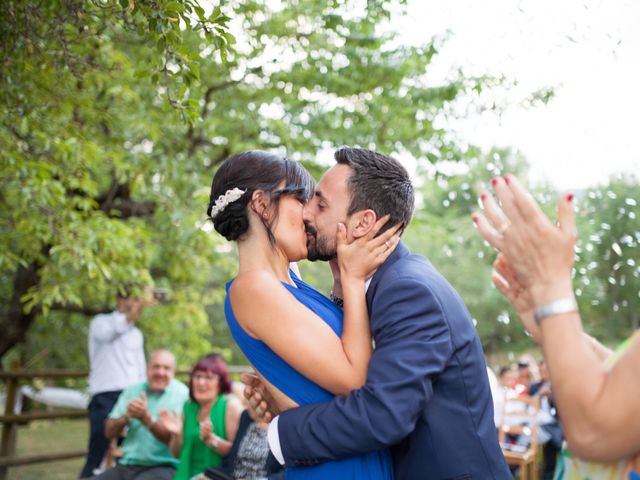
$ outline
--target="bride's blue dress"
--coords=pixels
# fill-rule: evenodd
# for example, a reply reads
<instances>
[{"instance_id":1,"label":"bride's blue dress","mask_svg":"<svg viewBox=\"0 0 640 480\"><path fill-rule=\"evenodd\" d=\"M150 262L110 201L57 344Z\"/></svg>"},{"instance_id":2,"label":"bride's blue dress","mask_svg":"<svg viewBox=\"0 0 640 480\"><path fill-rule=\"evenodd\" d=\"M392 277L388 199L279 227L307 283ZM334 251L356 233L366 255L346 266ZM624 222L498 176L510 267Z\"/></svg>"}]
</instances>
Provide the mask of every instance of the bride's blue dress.
<instances>
[{"instance_id":1,"label":"bride's blue dress","mask_svg":"<svg viewBox=\"0 0 640 480\"><path fill-rule=\"evenodd\" d=\"M225 314L231 332L237 344L254 367L271 383L299 405L305 405L329 401L333 395L295 370L265 344L247 334L237 321L232 310L228 293L232 281L227 284L227 295L225 301ZM332 461L308 467L286 467L286 480L305 479L303 480L358 480L362 479L379 480L388 480L393 478L393 473L390 455L386 449L336 461ZM328 299L298 278L291 271L291 275L297 287L282 283L286 288L301 302L327 323L338 336L342 335L343 312ZM304 354L304 345L300 345L301 354Z\"/></svg>"}]
</instances>

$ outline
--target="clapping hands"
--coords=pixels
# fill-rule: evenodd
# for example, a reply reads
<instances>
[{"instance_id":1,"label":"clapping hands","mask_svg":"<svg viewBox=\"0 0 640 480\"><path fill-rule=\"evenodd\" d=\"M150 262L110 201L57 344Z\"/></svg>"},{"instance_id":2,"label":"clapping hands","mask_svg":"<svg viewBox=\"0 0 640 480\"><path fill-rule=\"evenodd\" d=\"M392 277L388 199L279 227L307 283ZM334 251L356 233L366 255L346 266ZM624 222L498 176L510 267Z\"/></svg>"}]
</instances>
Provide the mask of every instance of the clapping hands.
<instances>
[{"instance_id":1,"label":"clapping hands","mask_svg":"<svg viewBox=\"0 0 640 480\"><path fill-rule=\"evenodd\" d=\"M127 409L127 413L131 418L135 418L141 421L143 421L148 414L149 416L146 395L143 391L140 395L138 398L135 398L128 403Z\"/></svg>"},{"instance_id":2,"label":"clapping hands","mask_svg":"<svg viewBox=\"0 0 640 480\"><path fill-rule=\"evenodd\" d=\"M572 296L571 274L574 258L574 248L576 240L576 227L571 194L564 196L558 203L556 224L550 221L533 198L514 176L508 175L504 177L497 177L492 180L495 198L486 191L480 196L484 209L484 214L474 214L473 220L481 234L487 242L503 254L510 269L521 286L527 289L535 306L543 305L558 299Z\"/></svg>"},{"instance_id":3,"label":"clapping hands","mask_svg":"<svg viewBox=\"0 0 640 480\"><path fill-rule=\"evenodd\" d=\"M162 410L159 415L160 420L171 435L179 436L182 433L184 420L183 414L178 415L174 412L170 412L166 410Z\"/></svg>"},{"instance_id":4,"label":"clapping hands","mask_svg":"<svg viewBox=\"0 0 640 480\"><path fill-rule=\"evenodd\" d=\"M521 285L506 258L501 252L493 263L494 269L494 274L492 278L493 283L513 306L520 317L526 330L538 344L541 340L540 328L536 323L534 319L534 305L530 290Z\"/></svg>"},{"instance_id":5,"label":"clapping hands","mask_svg":"<svg viewBox=\"0 0 640 480\"><path fill-rule=\"evenodd\" d=\"M205 445L210 445L214 439L213 428L212 424L209 418L208 418L200 422L200 428L199 437Z\"/></svg>"}]
</instances>

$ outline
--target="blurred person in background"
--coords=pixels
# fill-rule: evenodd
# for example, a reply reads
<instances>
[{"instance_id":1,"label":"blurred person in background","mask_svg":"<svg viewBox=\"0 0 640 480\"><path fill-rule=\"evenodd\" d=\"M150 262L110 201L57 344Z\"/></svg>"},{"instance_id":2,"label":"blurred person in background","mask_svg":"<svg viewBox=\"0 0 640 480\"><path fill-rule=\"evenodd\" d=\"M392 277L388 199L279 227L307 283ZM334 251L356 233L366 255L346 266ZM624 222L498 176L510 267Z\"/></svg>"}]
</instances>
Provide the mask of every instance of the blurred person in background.
<instances>
[{"instance_id":1,"label":"blurred person in background","mask_svg":"<svg viewBox=\"0 0 640 480\"><path fill-rule=\"evenodd\" d=\"M147 368L147 381L130 386L123 391L105 423L106 436L111 439L120 437L126 427L127 433L122 445L122 457L118 465L105 471L95 478L99 480L170 480L174 478L178 461L170 452L167 445L170 439L170 431L157 419L162 410L180 412L189 395L189 390L185 385L174 378L175 370L175 358L172 353L166 350L158 350L151 354Z\"/></svg>"},{"instance_id":2,"label":"blurred person in background","mask_svg":"<svg viewBox=\"0 0 640 480\"><path fill-rule=\"evenodd\" d=\"M540 411L538 419L540 427L538 437L539 443L543 444L543 476L544 480L552 480L555 469L557 457L561 449L564 436L560 425L552 389L549 372L544 358L539 363L540 381L531 385L528 394L531 396L536 396L540 397Z\"/></svg>"},{"instance_id":3,"label":"blurred person in background","mask_svg":"<svg viewBox=\"0 0 640 480\"><path fill-rule=\"evenodd\" d=\"M516 380L517 374L512 366L504 366L499 369L498 378L498 382L504 391L513 390Z\"/></svg>"},{"instance_id":4,"label":"blurred person in background","mask_svg":"<svg viewBox=\"0 0 640 480\"><path fill-rule=\"evenodd\" d=\"M529 387L531 383L531 373L528 362L519 361L517 365L516 377L513 386L513 388L517 395L519 396L528 394Z\"/></svg>"},{"instance_id":5,"label":"blurred person in background","mask_svg":"<svg viewBox=\"0 0 640 480\"><path fill-rule=\"evenodd\" d=\"M189 382L189 401L185 403L181 415L165 410L160 413L161 421L170 433L169 447L173 455L179 458L179 464L174 479L179 480L188 480L197 475L203 473L208 467L220 467L224 456L230 452L238 427L243 408L241 402L233 395L225 396L231 392L231 383L226 363L220 354L209 354L198 361L192 369Z\"/></svg>"},{"instance_id":6,"label":"blurred person in background","mask_svg":"<svg viewBox=\"0 0 640 480\"><path fill-rule=\"evenodd\" d=\"M128 386L145 381L146 369L143 335L135 325L148 301L141 297L127 296L118 296L116 311L95 316L90 323L88 339L88 345L90 369L89 380L89 391L91 398L88 408L89 412L90 428L88 451L86 462L80 474L80 478L91 478L95 474L100 473L100 467L110 442L105 436L104 423L122 391Z\"/></svg>"},{"instance_id":7,"label":"blurred person in background","mask_svg":"<svg viewBox=\"0 0 640 480\"><path fill-rule=\"evenodd\" d=\"M262 420L250 406L243 394L244 384L235 381L232 385L232 392L241 402L245 410L241 413L239 426L229 454L224 457L222 467L208 469L201 479L226 480L238 479L249 480L261 479L274 480L284 480L284 469L269 450L267 435L268 424Z\"/></svg>"}]
</instances>

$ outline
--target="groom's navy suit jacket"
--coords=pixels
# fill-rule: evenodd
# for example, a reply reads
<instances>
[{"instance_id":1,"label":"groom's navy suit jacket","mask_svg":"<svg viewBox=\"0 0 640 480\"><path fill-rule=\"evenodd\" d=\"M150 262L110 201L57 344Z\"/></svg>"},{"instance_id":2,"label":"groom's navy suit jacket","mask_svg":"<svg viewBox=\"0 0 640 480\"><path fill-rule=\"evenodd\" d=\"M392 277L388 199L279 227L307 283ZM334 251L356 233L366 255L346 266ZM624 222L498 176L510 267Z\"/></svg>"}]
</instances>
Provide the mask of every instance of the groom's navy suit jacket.
<instances>
[{"instance_id":1,"label":"groom's navy suit jacket","mask_svg":"<svg viewBox=\"0 0 640 480\"><path fill-rule=\"evenodd\" d=\"M283 412L278 421L278 432L286 465L301 466L391 447L396 480L459 479L512 479L499 446L493 419L493 405L482 348L468 311L457 293L424 257L413 254L401 243L374 275L366 293L372 332L376 347L369 366L366 384L346 397L336 397L328 403L306 406Z\"/></svg>"}]
</instances>

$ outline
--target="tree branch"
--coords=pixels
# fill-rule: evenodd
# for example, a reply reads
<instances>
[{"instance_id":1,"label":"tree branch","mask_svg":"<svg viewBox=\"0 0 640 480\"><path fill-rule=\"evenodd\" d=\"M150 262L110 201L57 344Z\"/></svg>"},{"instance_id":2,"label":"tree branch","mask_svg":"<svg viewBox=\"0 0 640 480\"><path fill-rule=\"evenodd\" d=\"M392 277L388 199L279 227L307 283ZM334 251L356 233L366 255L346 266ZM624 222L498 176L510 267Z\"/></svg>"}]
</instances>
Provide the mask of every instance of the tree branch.
<instances>
[{"instance_id":1,"label":"tree branch","mask_svg":"<svg viewBox=\"0 0 640 480\"><path fill-rule=\"evenodd\" d=\"M109 217L116 218L145 217L150 216L155 212L156 206L155 202L145 201L138 202L131 200L120 200L122 201L115 202L107 207L103 205L102 209Z\"/></svg>"},{"instance_id":2,"label":"tree branch","mask_svg":"<svg viewBox=\"0 0 640 480\"><path fill-rule=\"evenodd\" d=\"M152 215L156 208L155 202L149 201L136 201L131 199L129 184L124 184L114 181L110 188L105 192L97 196L95 199L101 210L105 212L109 217L118 218L143 217Z\"/></svg>"},{"instance_id":3,"label":"tree branch","mask_svg":"<svg viewBox=\"0 0 640 480\"><path fill-rule=\"evenodd\" d=\"M103 313L107 313L112 311L114 309L107 306L94 307L86 306L71 305L67 304L58 303L51 306L51 310L62 311L72 313L79 313L88 316L94 316Z\"/></svg>"}]
</instances>

